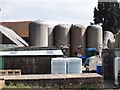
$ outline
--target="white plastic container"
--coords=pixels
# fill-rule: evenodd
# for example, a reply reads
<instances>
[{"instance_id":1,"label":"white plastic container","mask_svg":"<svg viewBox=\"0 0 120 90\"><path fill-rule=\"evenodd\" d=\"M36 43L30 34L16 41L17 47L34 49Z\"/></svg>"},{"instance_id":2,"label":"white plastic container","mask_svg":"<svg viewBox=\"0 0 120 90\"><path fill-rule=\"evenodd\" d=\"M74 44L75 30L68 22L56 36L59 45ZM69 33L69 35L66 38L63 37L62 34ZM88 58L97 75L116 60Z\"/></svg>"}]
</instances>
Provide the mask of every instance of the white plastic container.
<instances>
[{"instance_id":1,"label":"white plastic container","mask_svg":"<svg viewBox=\"0 0 120 90\"><path fill-rule=\"evenodd\" d=\"M118 73L120 70L120 65L119 67L120 63L120 57L116 57L114 60L114 75L115 81L115 85L118 85Z\"/></svg>"},{"instance_id":2,"label":"white plastic container","mask_svg":"<svg viewBox=\"0 0 120 90\"><path fill-rule=\"evenodd\" d=\"M52 58L51 63L51 74L66 74L66 62L65 58Z\"/></svg>"},{"instance_id":3,"label":"white plastic container","mask_svg":"<svg viewBox=\"0 0 120 90\"><path fill-rule=\"evenodd\" d=\"M92 71L92 70L95 71L97 70L97 65L102 64L102 59L96 56L92 56L91 58L90 56L89 65L89 70Z\"/></svg>"},{"instance_id":4,"label":"white plastic container","mask_svg":"<svg viewBox=\"0 0 120 90\"><path fill-rule=\"evenodd\" d=\"M82 59L80 58L66 58L67 62L67 73L70 74L78 74L82 73Z\"/></svg>"}]
</instances>

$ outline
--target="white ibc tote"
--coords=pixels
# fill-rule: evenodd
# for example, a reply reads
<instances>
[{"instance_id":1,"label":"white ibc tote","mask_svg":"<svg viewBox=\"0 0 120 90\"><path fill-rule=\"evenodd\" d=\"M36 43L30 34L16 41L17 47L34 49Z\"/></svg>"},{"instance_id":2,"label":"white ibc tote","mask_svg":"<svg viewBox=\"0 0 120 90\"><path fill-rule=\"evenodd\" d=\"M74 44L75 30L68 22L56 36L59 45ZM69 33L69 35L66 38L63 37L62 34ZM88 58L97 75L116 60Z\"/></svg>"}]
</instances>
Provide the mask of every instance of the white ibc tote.
<instances>
[{"instance_id":1,"label":"white ibc tote","mask_svg":"<svg viewBox=\"0 0 120 90\"><path fill-rule=\"evenodd\" d=\"M66 58L67 60L67 73L70 74L81 74L82 72L82 59L80 58Z\"/></svg>"},{"instance_id":2,"label":"white ibc tote","mask_svg":"<svg viewBox=\"0 0 120 90\"><path fill-rule=\"evenodd\" d=\"M52 58L51 63L51 74L66 74L66 62L65 58Z\"/></svg>"}]
</instances>

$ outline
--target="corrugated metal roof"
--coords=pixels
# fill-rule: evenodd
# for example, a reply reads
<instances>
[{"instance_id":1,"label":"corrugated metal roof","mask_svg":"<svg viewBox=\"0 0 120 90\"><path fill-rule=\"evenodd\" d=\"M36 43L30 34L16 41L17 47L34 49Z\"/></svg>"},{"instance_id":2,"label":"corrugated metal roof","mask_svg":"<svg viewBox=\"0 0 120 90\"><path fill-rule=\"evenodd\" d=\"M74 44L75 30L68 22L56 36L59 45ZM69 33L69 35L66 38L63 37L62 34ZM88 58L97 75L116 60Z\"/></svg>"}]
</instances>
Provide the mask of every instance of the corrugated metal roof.
<instances>
[{"instance_id":1,"label":"corrugated metal roof","mask_svg":"<svg viewBox=\"0 0 120 90\"><path fill-rule=\"evenodd\" d=\"M1 25L5 26L15 31L19 36L24 37L29 37L29 23L32 21L28 20L24 20L26 21L21 20L17 21L19 20L11 20L9 21L9 20L4 22L0 22L0 26Z\"/></svg>"},{"instance_id":2,"label":"corrugated metal roof","mask_svg":"<svg viewBox=\"0 0 120 90\"><path fill-rule=\"evenodd\" d=\"M38 56L43 55L41 56L50 55L63 55L62 51L60 50L37 50L33 51L0 51L0 56Z\"/></svg>"},{"instance_id":3,"label":"corrugated metal roof","mask_svg":"<svg viewBox=\"0 0 120 90\"><path fill-rule=\"evenodd\" d=\"M19 46L28 46L28 43L25 41L18 35L12 30L6 27L4 27L0 25L0 32L10 39L11 40L16 44Z\"/></svg>"}]
</instances>

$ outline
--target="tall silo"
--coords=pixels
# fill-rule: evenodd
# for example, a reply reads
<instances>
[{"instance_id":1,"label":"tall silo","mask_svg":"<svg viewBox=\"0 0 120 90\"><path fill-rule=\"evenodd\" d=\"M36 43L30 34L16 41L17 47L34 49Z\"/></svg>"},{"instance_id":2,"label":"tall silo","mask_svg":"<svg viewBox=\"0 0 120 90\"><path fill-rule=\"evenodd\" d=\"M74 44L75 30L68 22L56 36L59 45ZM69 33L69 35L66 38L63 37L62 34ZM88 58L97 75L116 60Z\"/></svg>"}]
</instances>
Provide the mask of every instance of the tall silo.
<instances>
[{"instance_id":1,"label":"tall silo","mask_svg":"<svg viewBox=\"0 0 120 90\"><path fill-rule=\"evenodd\" d=\"M71 35L70 40L70 45L71 49L70 47L71 51L70 49L71 52L71 56L77 56L77 54L80 54L85 55L86 41L86 32L85 34L86 30L85 27L82 25L72 25L70 29L70 37Z\"/></svg>"},{"instance_id":2,"label":"tall silo","mask_svg":"<svg viewBox=\"0 0 120 90\"><path fill-rule=\"evenodd\" d=\"M53 47L53 30L54 26L50 25L48 27L48 47Z\"/></svg>"},{"instance_id":3,"label":"tall silo","mask_svg":"<svg viewBox=\"0 0 120 90\"><path fill-rule=\"evenodd\" d=\"M101 52L103 45L102 47L103 43L103 34L102 27L99 25L92 25L88 26L86 30L87 32L87 48L95 48L100 52Z\"/></svg>"},{"instance_id":4,"label":"tall silo","mask_svg":"<svg viewBox=\"0 0 120 90\"><path fill-rule=\"evenodd\" d=\"M108 31L104 31L103 36L103 47L104 49L109 47L107 47L108 40L114 40L114 34L112 32Z\"/></svg>"},{"instance_id":5,"label":"tall silo","mask_svg":"<svg viewBox=\"0 0 120 90\"><path fill-rule=\"evenodd\" d=\"M118 31L118 32L115 36L115 48L120 48L120 31Z\"/></svg>"},{"instance_id":6,"label":"tall silo","mask_svg":"<svg viewBox=\"0 0 120 90\"><path fill-rule=\"evenodd\" d=\"M47 26L46 22L39 20L35 21L34 21L29 24L29 42L30 46L35 46L44 47L48 47L48 24Z\"/></svg>"},{"instance_id":7,"label":"tall silo","mask_svg":"<svg viewBox=\"0 0 120 90\"><path fill-rule=\"evenodd\" d=\"M70 45L69 40L69 31L70 27L68 25L64 24L60 24L56 26L55 25L54 32L54 40L55 42L54 43L57 48L60 48L61 45L66 46L64 45L69 46Z\"/></svg>"},{"instance_id":8,"label":"tall silo","mask_svg":"<svg viewBox=\"0 0 120 90\"><path fill-rule=\"evenodd\" d=\"M69 32L70 26L66 24L58 24L60 25L56 25L54 28L54 46L57 48L63 48L61 49L65 48L68 50L63 53L66 54L67 53L69 57L69 51L70 39Z\"/></svg>"}]
</instances>

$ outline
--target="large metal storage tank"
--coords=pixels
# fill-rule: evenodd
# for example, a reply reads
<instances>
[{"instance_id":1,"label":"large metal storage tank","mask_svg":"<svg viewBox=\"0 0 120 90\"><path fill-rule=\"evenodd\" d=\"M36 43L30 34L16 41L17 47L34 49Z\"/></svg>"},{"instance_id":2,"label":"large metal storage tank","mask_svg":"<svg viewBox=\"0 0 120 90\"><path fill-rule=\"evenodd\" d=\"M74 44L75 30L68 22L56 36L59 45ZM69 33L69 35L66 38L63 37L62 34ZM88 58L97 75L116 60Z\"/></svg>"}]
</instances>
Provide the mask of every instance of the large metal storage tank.
<instances>
[{"instance_id":1,"label":"large metal storage tank","mask_svg":"<svg viewBox=\"0 0 120 90\"><path fill-rule=\"evenodd\" d=\"M54 47L62 49L65 56L70 56L70 48L69 47L70 43L70 39L69 32L70 26L66 24L60 24L55 26L53 32L54 30Z\"/></svg>"},{"instance_id":2,"label":"large metal storage tank","mask_svg":"<svg viewBox=\"0 0 120 90\"><path fill-rule=\"evenodd\" d=\"M82 59L80 58L76 58L72 57L74 58L66 58L67 62L67 73L70 74L78 74L82 73Z\"/></svg>"},{"instance_id":3,"label":"large metal storage tank","mask_svg":"<svg viewBox=\"0 0 120 90\"><path fill-rule=\"evenodd\" d=\"M54 26L50 25L48 27L48 47L53 47L53 42L54 44L53 39L53 30Z\"/></svg>"},{"instance_id":4,"label":"large metal storage tank","mask_svg":"<svg viewBox=\"0 0 120 90\"><path fill-rule=\"evenodd\" d=\"M71 53L71 56L77 56L77 54L80 54L85 55L86 41L86 32L85 34L86 30L85 27L82 25L72 25L70 29L70 37L71 35L70 39L70 43L71 51L70 49Z\"/></svg>"},{"instance_id":5,"label":"large metal storage tank","mask_svg":"<svg viewBox=\"0 0 120 90\"><path fill-rule=\"evenodd\" d=\"M51 63L51 74L66 74L66 62L65 58L52 58Z\"/></svg>"},{"instance_id":6,"label":"large metal storage tank","mask_svg":"<svg viewBox=\"0 0 120 90\"><path fill-rule=\"evenodd\" d=\"M103 36L103 47L104 49L109 47L107 47L108 40L114 40L114 34L112 32L108 31L104 31Z\"/></svg>"},{"instance_id":7,"label":"large metal storage tank","mask_svg":"<svg viewBox=\"0 0 120 90\"><path fill-rule=\"evenodd\" d=\"M115 47L115 39L111 40L109 39L107 43L107 47L111 50L113 50Z\"/></svg>"},{"instance_id":8,"label":"large metal storage tank","mask_svg":"<svg viewBox=\"0 0 120 90\"><path fill-rule=\"evenodd\" d=\"M100 52L101 52L103 45L102 47L103 43L103 34L102 27L99 25L92 25L88 26L86 30L87 32L87 48L95 48Z\"/></svg>"},{"instance_id":9,"label":"large metal storage tank","mask_svg":"<svg viewBox=\"0 0 120 90\"><path fill-rule=\"evenodd\" d=\"M56 26L55 25L54 32L54 41L55 47L60 48L62 46L69 46L70 45L69 36L69 31L70 27L68 25L64 24L60 24Z\"/></svg>"},{"instance_id":10,"label":"large metal storage tank","mask_svg":"<svg viewBox=\"0 0 120 90\"><path fill-rule=\"evenodd\" d=\"M115 36L115 48L120 48L120 31L118 31L118 32Z\"/></svg>"},{"instance_id":11,"label":"large metal storage tank","mask_svg":"<svg viewBox=\"0 0 120 90\"><path fill-rule=\"evenodd\" d=\"M48 24L47 26L46 22L39 20L35 21L34 21L29 24L29 42L30 46L35 46L44 47L48 47Z\"/></svg>"}]
</instances>

